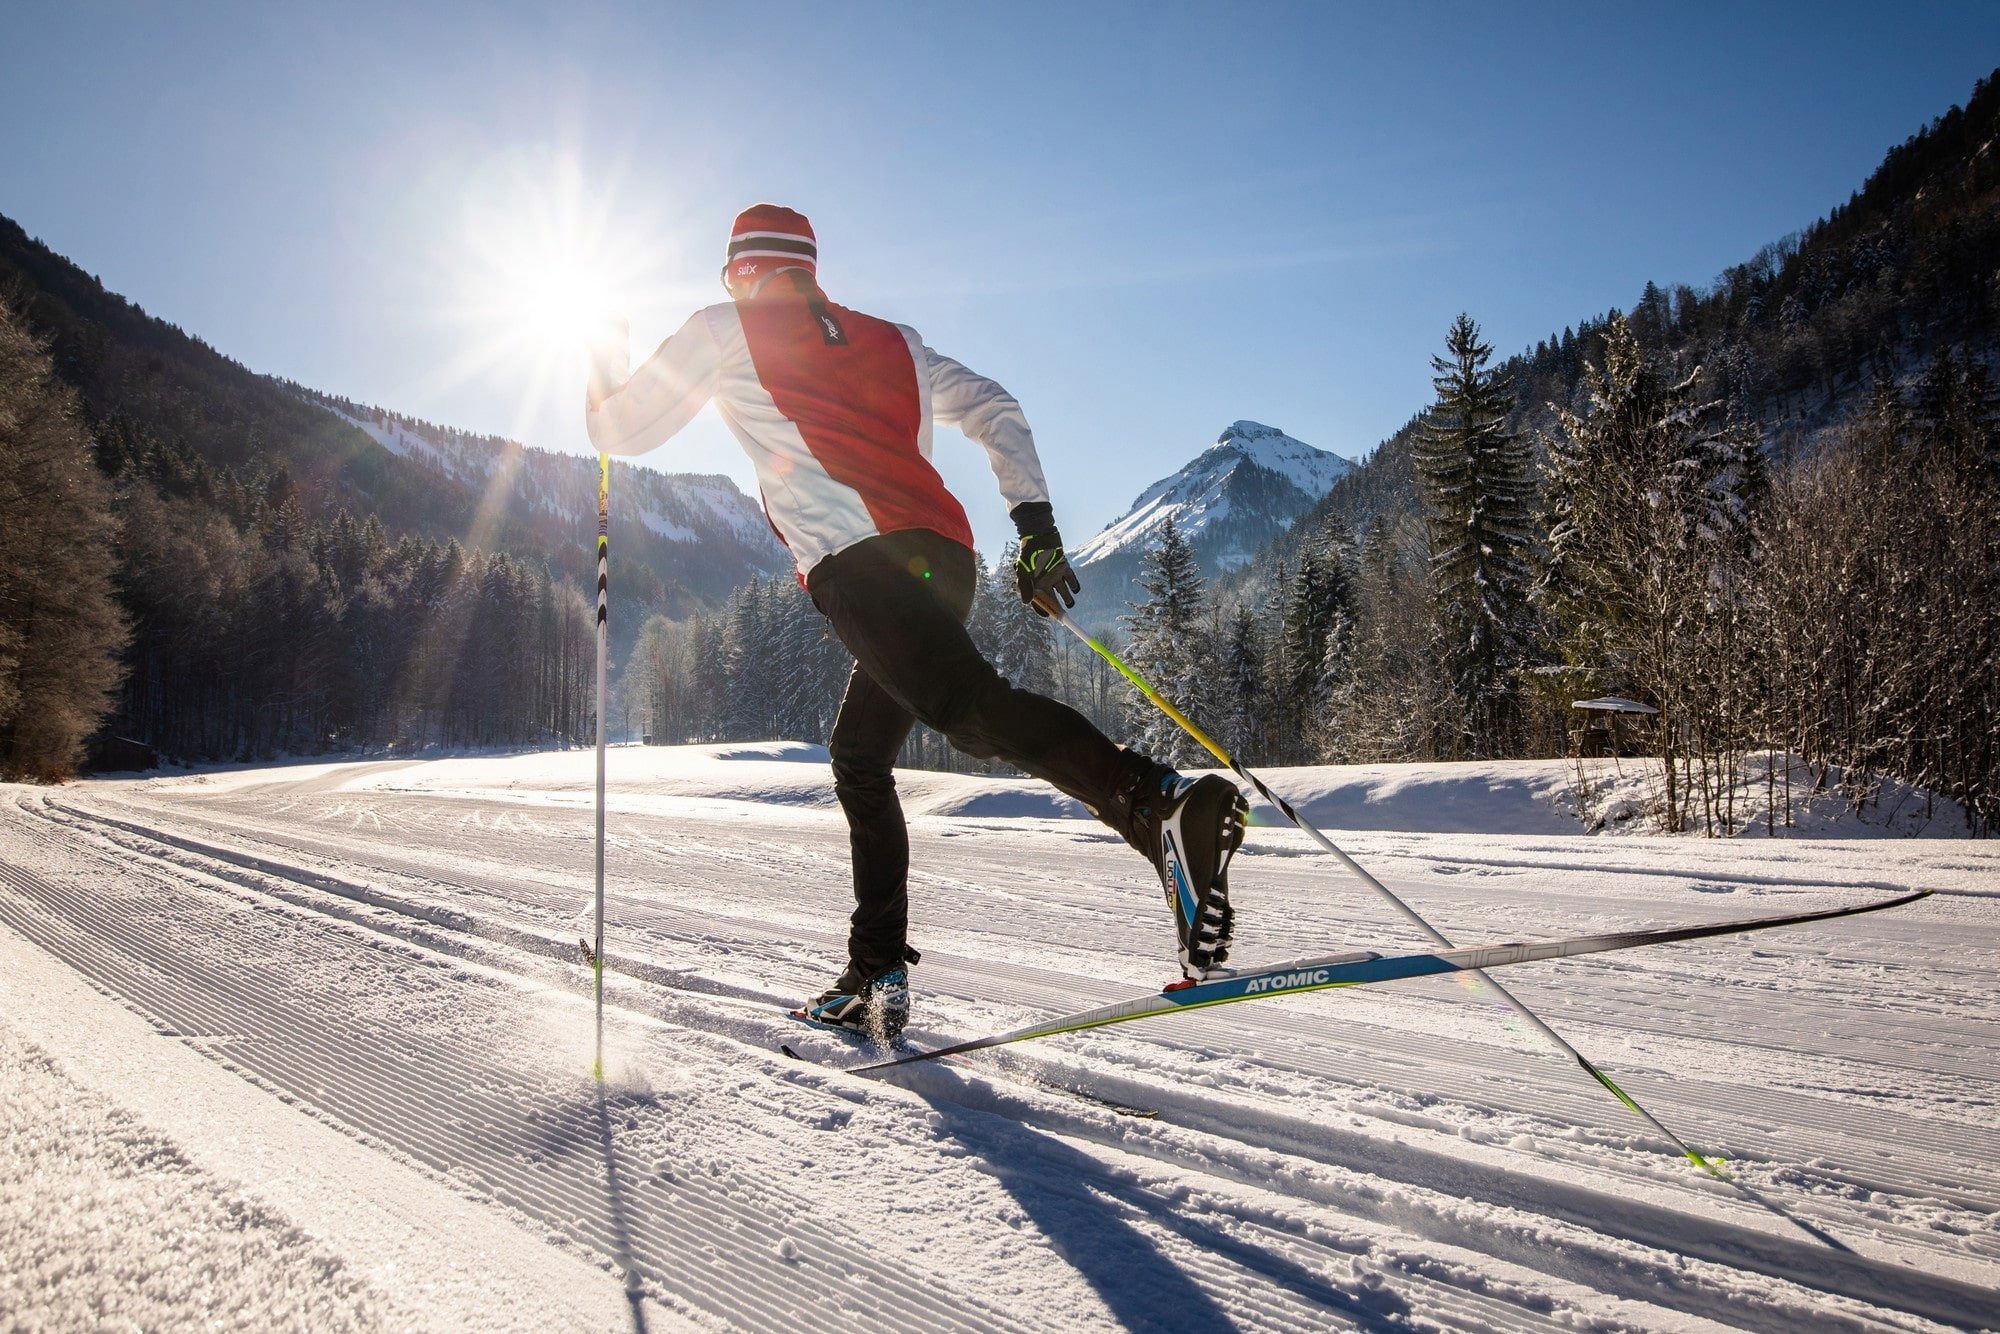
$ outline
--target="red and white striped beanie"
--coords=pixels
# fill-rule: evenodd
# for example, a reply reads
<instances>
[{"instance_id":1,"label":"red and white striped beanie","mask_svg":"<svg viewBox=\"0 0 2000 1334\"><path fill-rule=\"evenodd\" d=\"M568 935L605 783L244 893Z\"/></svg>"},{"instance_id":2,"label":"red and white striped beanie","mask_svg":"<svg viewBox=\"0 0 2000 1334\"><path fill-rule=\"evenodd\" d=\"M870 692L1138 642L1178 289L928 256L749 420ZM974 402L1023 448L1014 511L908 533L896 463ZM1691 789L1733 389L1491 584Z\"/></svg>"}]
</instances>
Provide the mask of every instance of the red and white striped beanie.
<instances>
[{"instance_id":1,"label":"red and white striped beanie","mask_svg":"<svg viewBox=\"0 0 2000 1334\"><path fill-rule=\"evenodd\" d=\"M807 217L789 208L761 202L740 212L733 225L722 278L733 296L747 296L754 292L764 279L786 268L799 268L816 277L817 248L813 229Z\"/></svg>"}]
</instances>

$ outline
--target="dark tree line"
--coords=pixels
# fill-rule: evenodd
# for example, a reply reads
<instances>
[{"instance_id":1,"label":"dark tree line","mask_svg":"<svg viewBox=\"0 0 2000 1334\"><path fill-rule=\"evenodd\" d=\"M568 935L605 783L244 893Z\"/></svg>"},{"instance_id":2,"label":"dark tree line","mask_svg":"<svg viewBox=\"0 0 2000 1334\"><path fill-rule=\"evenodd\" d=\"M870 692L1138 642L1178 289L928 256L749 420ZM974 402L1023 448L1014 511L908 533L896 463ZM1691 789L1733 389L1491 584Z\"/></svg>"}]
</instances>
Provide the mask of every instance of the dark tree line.
<instances>
[{"instance_id":1,"label":"dark tree line","mask_svg":"<svg viewBox=\"0 0 2000 1334\"><path fill-rule=\"evenodd\" d=\"M717 612L675 620L657 614L645 623L616 691L626 729L662 744L782 738L824 742L829 735L852 662L794 578L772 577L740 587ZM1011 547L991 572L983 562L967 630L991 662L1014 684L1062 697L1104 723L1116 717L1119 699L1110 670L1020 603L1015 592ZM957 754L939 735L920 724L907 742L900 762L909 766L954 771L991 771L1001 766Z\"/></svg>"},{"instance_id":2,"label":"dark tree line","mask_svg":"<svg viewBox=\"0 0 2000 1334\"><path fill-rule=\"evenodd\" d=\"M124 497L126 596L137 626L111 725L183 757L243 759L369 747L413 748L564 744L587 740L593 723L595 644L589 607L580 593L513 557L405 537L392 542L374 519L358 524L344 511L324 525L308 522L295 500L226 485L220 495L170 495L136 482Z\"/></svg>"},{"instance_id":3,"label":"dark tree line","mask_svg":"<svg viewBox=\"0 0 2000 1334\"><path fill-rule=\"evenodd\" d=\"M45 352L6 304L0 302L0 777L51 780L67 776L82 761L84 741L96 730L118 678L118 654L124 642L127 622L113 594L115 525L109 486L98 471L73 391L56 379Z\"/></svg>"},{"instance_id":4,"label":"dark tree line","mask_svg":"<svg viewBox=\"0 0 2000 1334\"><path fill-rule=\"evenodd\" d=\"M584 598L533 564L444 542L389 537L377 518L310 520L285 469L217 469L189 448L109 423L92 440L71 388L53 376L47 357L14 315L0 305L0 640L0 762L9 774L56 779L76 769L86 740L99 731L142 739L172 758L241 760L368 747L487 746L575 740L590 730L595 647Z\"/></svg>"}]
</instances>

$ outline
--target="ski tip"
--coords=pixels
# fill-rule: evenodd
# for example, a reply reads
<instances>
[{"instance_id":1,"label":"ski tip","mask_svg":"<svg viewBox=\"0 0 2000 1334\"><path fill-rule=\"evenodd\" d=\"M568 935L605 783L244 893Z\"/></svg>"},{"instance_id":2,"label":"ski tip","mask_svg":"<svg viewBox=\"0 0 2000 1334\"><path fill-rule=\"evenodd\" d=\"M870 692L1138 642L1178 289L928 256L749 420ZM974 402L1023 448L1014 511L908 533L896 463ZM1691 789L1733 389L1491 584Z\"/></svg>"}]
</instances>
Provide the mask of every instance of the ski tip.
<instances>
[{"instance_id":1,"label":"ski tip","mask_svg":"<svg viewBox=\"0 0 2000 1334\"><path fill-rule=\"evenodd\" d=\"M788 1044L780 1044L780 1052L786 1057L793 1060L803 1060L805 1059Z\"/></svg>"}]
</instances>

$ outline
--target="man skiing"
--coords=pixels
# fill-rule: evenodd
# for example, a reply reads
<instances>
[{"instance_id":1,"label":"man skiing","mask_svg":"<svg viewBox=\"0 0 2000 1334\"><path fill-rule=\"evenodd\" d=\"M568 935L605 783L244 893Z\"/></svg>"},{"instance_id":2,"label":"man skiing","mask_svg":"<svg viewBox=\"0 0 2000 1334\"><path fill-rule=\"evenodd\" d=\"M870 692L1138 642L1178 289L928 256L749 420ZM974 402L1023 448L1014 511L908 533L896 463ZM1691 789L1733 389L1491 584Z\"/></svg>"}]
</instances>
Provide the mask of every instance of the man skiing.
<instances>
[{"instance_id":1,"label":"man skiing","mask_svg":"<svg viewBox=\"0 0 2000 1334\"><path fill-rule=\"evenodd\" d=\"M1016 581L1023 602L1073 605L1080 585L1065 556L1032 435L1018 402L1001 387L927 347L914 330L832 303L816 281L816 234L803 214L762 203L736 217L721 275L731 301L701 309L631 374L622 326L594 354L586 411L590 439L605 455L643 454L673 437L711 398L756 470L767 516L794 558L801 582L855 662L829 741L836 796L849 822L855 894L846 968L831 987L799 1012L804 1019L893 1039L908 1009L908 967L920 957L906 941L908 840L891 766L914 722L921 719L970 756L1002 759L1079 800L1151 861L1173 909L1184 976L1206 978L1226 959L1233 927L1226 870L1243 834L1248 807L1234 784L1216 776L1190 779L1110 740L1065 704L1010 685L982 656L963 625L975 593L973 537L964 511L930 463L934 423L953 425L985 449L1020 536Z\"/></svg>"}]
</instances>

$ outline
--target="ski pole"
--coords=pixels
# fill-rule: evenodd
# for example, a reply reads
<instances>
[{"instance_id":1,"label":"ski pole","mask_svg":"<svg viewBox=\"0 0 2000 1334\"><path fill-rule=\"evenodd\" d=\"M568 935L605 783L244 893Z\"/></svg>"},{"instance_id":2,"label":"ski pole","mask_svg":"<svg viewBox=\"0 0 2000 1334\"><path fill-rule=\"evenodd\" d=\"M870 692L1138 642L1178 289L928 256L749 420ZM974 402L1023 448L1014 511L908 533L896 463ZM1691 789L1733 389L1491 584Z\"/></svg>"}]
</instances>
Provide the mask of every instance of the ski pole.
<instances>
[{"instance_id":1,"label":"ski pole","mask_svg":"<svg viewBox=\"0 0 2000 1334\"><path fill-rule=\"evenodd\" d=\"M1440 948L1455 948L1450 940L1302 816L1292 806L1236 760L1104 644L1077 626L1051 598L1041 597L1035 604L1087 645L1207 751L1282 812L1290 822L1390 904L1404 918ZM1694 1163L1718 1178L1725 1177L1721 1169L1678 1137L1501 984L1479 969L1470 972L1537 1032Z\"/></svg>"},{"instance_id":2,"label":"ski pole","mask_svg":"<svg viewBox=\"0 0 2000 1334\"><path fill-rule=\"evenodd\" d=\"M598 501L596 636L595 802L595 847L594 940L591 956L594 990L595 1019L593 1079L601 1083L604 1078L603 1053L604 894L605 882L606 764L606 695L608 644L608 507L611 466L610 455L600 454L600 483Z\"/></svg>"}]
</instances>

